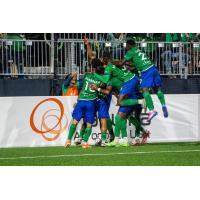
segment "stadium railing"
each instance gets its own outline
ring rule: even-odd
[[[35,78],[52,78],[55,73],[59,78],[63,78],[68,74],[77,70],[79,75],[83,75],[90,66],[89,58],[84,43],[82,39],[59,39],[55,41],[39,40],[23,40],[19,41],[15,40],[14,41],[8,40],[0,40],[0,77],[16,77]],[[200,75],[200,43],[176,42],[169,43],[163,42],[137,42],[137,47],[147,54],[147,55],[155,64],[158,68],[162,76],[168,76],[186,78],[189,76],[195,76]],[[97,58],[98,57],[102,57],[104,49],[108,49],[111,52],[113,59],[124,59],[126,43],[122,41],[118,42],[110,42],[91,39],[90,41],[91,47]]]

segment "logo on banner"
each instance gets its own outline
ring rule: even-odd
[[[66,116],[64,112],[64,107],[62,103],[59,99],[53,98],[47,98],[38,103],[34,108],[31,113],[30,118],[30,125],[32,129],[35,133],[40,134],[45,140],[49,141],[53,141],[57,139],[60,135],[62,133],[66,130],[68,123],[67,117]],[[56,108],[48,108],[52,106]],[[43,109],[41,112],[41,107],[43,107]]]

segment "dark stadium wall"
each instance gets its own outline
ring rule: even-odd
[[[24,79],[18,80],[11,80],[7,79],[7,80],[0,79],[0,95],[1,97],[6,96],[49,96],[52,94],[53,82],[52,80],[28,80]],[[163,91],[167,94],[200,94],[200,79],[194,78],[185,80],[183,79],[172,79],[164,78],[163,81]],[[57,87],[53,89],[55,90],[58,96],[60,93],[61,88],[62,80],[59,80]]]

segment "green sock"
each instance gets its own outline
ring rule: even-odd
[[[120,106],[132,106],[138,104],[138,100],[136,99],[125,99],[121,101]]]
[[[147,107],[150,111],[154,110],[154,107],[152,99],[150,93],[147,91],[143,93],[143,94]]]
[[[116,115],[115,118],[115,128],[114,133],[115,137],[119,137],[120,136],[120,132],[121,120],[119,119],[121,119],[119,115]]]
[[[72,140],[72,138],[76,130],[76,125],[72,124],[71,125],[69,130],[68,139],[68,140]]]
[[[142,128],[140,120],[135,117],[131,116],[129,116],[128,119],[130,123],[134,125],[136,129],[138,129],[142,131],[143,128]]]
[[[162,106],[165,105],[165,100],[164,93],[160,90],[158,90],[157,95],[158,98]]]
[[[79,138],[83,138],[84,132],[86,132],[81,129],[80,131]]]
[[[121,127],[121,132],[122,138],[127,137],[127,120],[122,118],[121,119],[121,125],[120,129]]]
[[[131,116],[130,115],[128,119],[130,123],[134,125],[136,130],[135,131],[135,135],[137,138],[140,134],[140,130],[142,132],[144,132],[144,128],[142,127],[141,120],[135,117]]]
[[[110,118],[108,118],[107,121],[107,128],[110,135],[114,136],[113,127],[112,126],[112,122]]]
[[[92,130],[92,128],[86,128],[85,131],[84,138],[84,142],[88,142],[88,140],[91,134]]]
[[[107,136],[107,132],[103,132],[102,131],[101,136],[102,141],[105,141]]]
[[[140,129],[136,128],[135,133],[135,137],[139,137],[140,135]]]

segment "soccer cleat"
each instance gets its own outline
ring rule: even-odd
[[[152,111],[148,113],[148,119],[147,119],[149,122],[158,114],[157,111]]]
[[[88,148],[92,148],[90,147],[92,146],[87,143],[83,143],[82,146],[82,148],[87,149]]]
[[[118,147],[119,145],[120,144],[114,141],[113,141],[109,143],[105,146],[112,147]]]
[[[71,141],[69,140],[67,140],[64,146],[65,148],[69,148],[71,145]]]
[[[150,138],[150,133],[151,135],[150,131],[146,130],[146,133],[143,134],[141,144],[143,144],[147,143],[147,138]]]
[[[128,141],[126,141],[122,143],[118,146],[124,147],[128,147],[129,145]]]
[[[110,142],[114,141],[115,136],[110,134],[110,139],[109,140]]]
[[[168,116],[168,111],[166,106],[164,104],[162,107],[163,114],[166,119]]]
[[[139,144],[140,146],[140,138],[139,137],[135,137],[135,138],[132,143],[132,145],[138,146]]]

